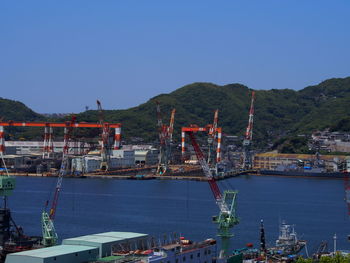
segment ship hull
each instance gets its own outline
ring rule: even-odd
[[[286,171],[268,170],[260,170],[260,174],[263,175],[272,175],[281,176],[300,177],[304,177],[323,178],[337,178],[342,179],[340,178],[345,178],[346,174],[345,173],[337,172],[314,172],[294,171]]]

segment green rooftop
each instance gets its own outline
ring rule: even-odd
[[[93,247],[82,246],[78,245],[59,245],[57,246],[49,247],[45,248],[30,250],[14,253],[13,254],[24,256],[28,256],[32,257],[43,258],[53,257],[67,254],[72,253],[77,253],[97,249]]]
[[[108,256],[110,257],[106,257],[98,259],[98,262],[108,262],[118,260],[124,258],[124,256]]]

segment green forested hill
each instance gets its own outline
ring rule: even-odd
[[[6,120],[23,121],[28,120],[26,121],[42,120],[43,116],[37,113],[36,113],[22,103],[18,101],[8,100],[10,99],[5,99],[0,97],[0,119]]]
[[[247,125],[251,91],[248,87],[240,84],[233,84],[222,86],[209,83],[194,83],[176,90],[169,94],[162,94],[151,99],[147,102],[136,107],[126,110],[106,111],[106,119],[110,121],[123,122],[123,136],[143,137],[147,140],[153,140],[157,139],[156,128],[156,116],[155,101],[161,102],[164,119],[168,122],[171,108],[176,107],[175,134],[179,139],[181,126],[192,124],[204,125],[212,122],[214,109],[219,109],[219,125],[223,127],[225,134],[242,135]],[[318,85],[308,87],[298,91],[285,89],[277,90],[256,90],[256,96],[254,126],[254,137],[260,145],[275,141],[282,136],[289,135],[296,135],[302,133],[309,133],[316,129],[322,129],[328,127],[339,130],[350,130],[350,107],[348,107],[350,100],[350,78],[343,79],[331,79],[323,82]],[[96,111],[89,111],[78,115],[79,120],[90,121],[97,120]]]
[[[9,120],[16,121],[41,121],[45,120],[45,117],[35,112],[22,103],[18,101],[9,100],[9,99],[0,98],[0,120],[9,121]],[[38,129],[27,128],[25,129],[22,128],[8,127],[5,132],[6,139],[16,139],[23,138],[27,139],[40,138],[42,137],[42,132],[39,133]]]
[[[139,137],[147,141],[153,141],[157,139],[156,122],[156,101],[160,101],[163,115],[163,121],[169,122],[171,108],[176,107],[175,126],[174,136],[179,142],[181,126],[192,124],[205,125],[212,122],[214,109],[219,109],[219,123],[225,134],[242,136],[247,125],[251,91],[248,87],[240,84],[232,84],[221,86],[209,83],[194,83],[178,89],[171,93],[159,95],[136,107],[125,110],[111,110],[105,111],[105,120],[109,122],[121,122],[123,126],[123,137],[127,139],[133,137]],[[350,130],[350,78],[339,79],[329,79],[317,85],[308,87],[298,91],[285,89],[274,90],[256,90],[254,132],[255,145],[265,145],[269,142],[272,143],[284,136],[291,136],[303,133],[309,133],[313,130],[329,127],[335,130]],[[77,115],[78,121],[85,121],[98,122],[98,112],[90,110]],[[18,120],[28,119],[25,114],[21,114],[17,109],[12,118]],[[7,115],[3,110],[3,101],[0,101],[0,115]],[[33,118],[38,114],[33,113]]]

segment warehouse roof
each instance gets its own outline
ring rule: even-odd
[[[105,236],[91,235],[85,235],[87,236],[83,236],[71,238],[65,239],[63,240],[63,244],[68,244],[66,243],[72,241],[77,242],[81,241],[83,242],[87,242],[102,243],[106,243],[118,241],[124,239],[122,238],[117,238]]]
[[[113,232],[108,232],[96,234],[93,236],[103,236],[116,238],[125,239],[129,239],[141,237],[145,237],[149,236],[146,234],[131,232],[115,232],[111,231]]]
[[[65,239],[63,240],[63,244],[68,244],[71,242],[77,243],[78,242],[82,242],[82,244],[87,244],[83,242],[89,242],[99,244],[101,244],[113,242],[124,240],[137,238],[142,237],[146,237],[149,235],[145,234],[129,232],[106,232],[104,233],[103,233],[88,235],[77,237]]]
[[[92,250],[97,248],[92,247],[77,245],[59,245],[57,246],[56,246],[25,251],[14,253],[13,254],[13,255],[20,256],[27,256],[39,258],[45,258],[58,256],[66,254],[75,253],[77,253]],[[12,254],[7,255],[11,257]]]

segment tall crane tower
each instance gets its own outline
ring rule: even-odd
[[[242,168],[245,169],[251,169],[252,167],[251,147],[252,141],[253,128],[254,108],[255,93],[256,92],[252,91],[251,103],[250,107],[248,125],[246,129],[245,136],[243,142],[243,155]]]
[[[42,213],[42,225],[43,245],[47,247],[56,245],[58,238],[58,236],[54,226],[54,220],[56,212],[58,201],[59,195],[61,190],[62,182],[63,177],[66,175],[68,168],[69,162],[69,158],[68,154],[69,150],[69,142],[72,134],[73,126],[76,120],[76,116],[72,116],[71,121],[66,122],[66,126],[64,129],[64,143],[62,161],[57,180],[55,191],[50,210],[47,213],[47,208],[49,204],[49,201],[46,202],[46,206]]]
[[[189,136],[197,157],[198,162],[199,162],[204,173],[207,178],[209,185],[217,205],[218,205],[220,212],[218,216],[213,216],[213,222],[218,224],[218,235],[221,239],[221,243],[222,247],[219,256],[220,259],[227,257],[230,245],[230,240],[233,236],[230,229],[240,222],[236,214],[236,201],[237,191],[229,190],[225,190],[223,194],[221,192],[219,187],[216,182],[216,181],[211,172],[207,162],[197,142],[193,131],[187,131]]]
[[[159,141],[160,145],[159,150],[159,158],[157,170],[157,174],[162,175],[166,174],[171,157],[171,151],[172,139],[175,114],[176,110],[174,109],[172,110],[169,125],[167,125],[163,124],[161,111],[160,106],[160,104],[157,100],[156,104],[157,104],[156,108],[157,112],[157,122],[159,137]]]
[[[101,158],[102,158],[101,162],[100,169],[103,170],[107,171],[109,169],[110,153],[109,134],[109,124],[104,122],[104,115],[101,103],[98,99],[97,103],[99,114],[99,122],[101,126],[102,131],[101,136],[102,136],[101,151]]]
[[[208,157],[207,162],[209,165],[210,166],[215,163],[212,153],[214,146],[214,144],[217,138],[217,131],[216,133],[218,126],[218,108],[214,113],[214,117],[213,124],[211,125],[209,125],[208,138]]]

